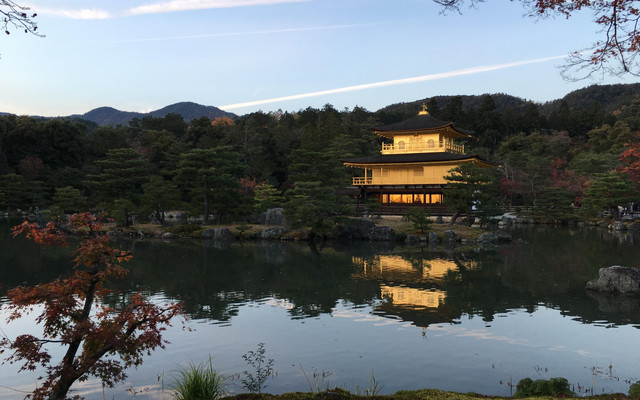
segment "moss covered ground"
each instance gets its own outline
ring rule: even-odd
[[[488,399],[513,399],[510,397],[502,397],[488,396],[472,393],[464,393],[450,392],[432,389],[427,389],[412,391],[400,391],[392,395],[383,395],[369,396],[353,394],[347,391],[338,389],[316,393],[307,393],[297,392],[278,395],[266,394],[256,394],[248,393],[225,397],[224,400],[465,400]],[[623,394],[609,394],[580,398],[583,399],[614,400],[628,399],[633,398]],[[541,396],[539,397],[528,397],[528,399],[537,400],[551,400],[556,398],[549,396]]]

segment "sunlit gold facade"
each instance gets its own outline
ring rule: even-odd
[[[365,201],[374,199],[383,206],[383,210],[397,211],[410,206],[424,206],[447,214],[444,188],[448,182],[443,178],[453,169],[464,163],[472,162],[483,167],[495,167],[495,164],[482,160],[476,155],[464,155],[464,145],[457,140],[471,137],[471,132],[456,128],[453,123],[438,120],[432,117],[423,105],[423,109],[415,118],[372,129],[373,133],[393,142],[383,143],[380,155],[376,156],[347,159],[342,160],[344,165],[363,170],[362,176],[353,177],[352,185],[360,189],[359,200]]]

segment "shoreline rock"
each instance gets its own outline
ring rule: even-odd
[[[597,279],[587,282],[586,289],[596,291],[613,293],[616,292],[627,295],[640,295],[640,269],[616,265],[614,266],[599,269],[599,276]]]

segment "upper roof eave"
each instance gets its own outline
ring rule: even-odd
[[[379,127],[372,128],[372,133],[391,139],[397,134],[423,132],[440,130],[448,128],[462,137],[471,137],[474,132],[455,127],[453,122],[443,121],[437,119],[426,113],[424,114],[420,114],[412,118],[398,122]]]
[[[344,159],[339,160],[344,164],[350,166],[361,165],[359,166],[381,164],[427,164],[432,163],[455,162],[474,161],[491,166],[499,166],[500,164],[485,160],[481,158],[477,154],[471,155],[448,153],[411,153],[407,154],[382,155]]]

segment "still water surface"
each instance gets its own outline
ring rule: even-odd
[[[325,244],[312,247],[305,243],[256,242],[231,244],[140,241],[119,243],[134,252],[130,275],[115,286],[122,291],[142,291],[158,301],[184,300],[192,333],[177,325],[167,332],[168,348],[154,352],[138,370],[131,370],[126,383],[105,391],[105,398],[110,398],[170,399],[169,391],[177,369],[191,362],[197,364],[213,359],[216,370],[232,378],[227,385],[228,392],[242,392],[239,376],[248,368],[241,356],[264,342],[268,358],[274,359],[277,375],[267,382],[266,392],[309,391],[306,373],[313,386],[340,386],[352,391],[369,389],[372,373],[385,395],[403,389],[435,388],[492,395],[510,395],[509,384],[527,376],[536,379],[563,376],[582,394],[593,388],[594,393],[627,392],[630,383],[640,379],[640,299],[602,296],[584,291],[585,282],[596,277],[600,267],[614,265],[636,266],[640,257],[640,238],[630,234],[613,234],[597,229],[560,229],[532,227],[513,230],[514,244],[492,249],[407,246],[382,243]],[[22,239],[10,239],[8,223],[0,221],[0,305],[8,287],[50,280],[68,271],[69,250],[42,249]],[[17,374],[15,365],[0,366],[0,399],[21,398],[39,375],[28,373]],[[7,336],[38,329],[31,320],[6,325],[3,317],[0,326]],[[88,399],[103,399],[102,386],[92,379],[75,389]]]

